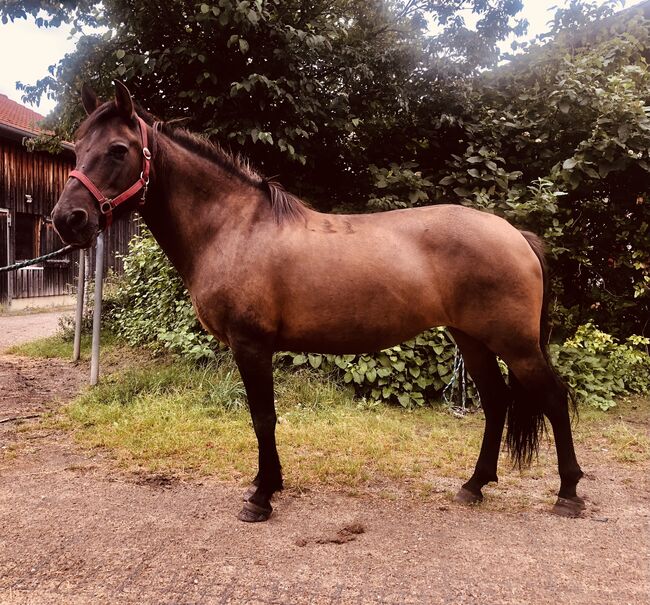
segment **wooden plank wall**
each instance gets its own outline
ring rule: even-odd
[[[34,266],[19,269],[11,273],[13,288],[13,299],[71,294],[75,292],[78,267],[78,251]]]
[[[67,179],[68,174],[74,166],[74,162],[68,153],[55,155],[44,152],[28,152],[20,143],[0,139],[0,207],[8,207],[14,212],[21,212],[49,216],[60,194]],[[32,203],[26,203],[26,195],[31,195]]]
[[[9,264],[8,249],[8,242],[7,238],[8,234],[8,225],[9,215],[3,208],[0,212],[0,267]],[[6,304],[9,300],[10,291],[9,284],[9,275],[6,273],[0,273],[0,305]]]

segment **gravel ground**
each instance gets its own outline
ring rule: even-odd
[[[57,332],[60,318],[66,315],[71,315],[72,311],[58,311],[54,312],[35,313],[20,315],[0,315],[0,353],[12,346],[30,341],[42,337],[53,335]]]

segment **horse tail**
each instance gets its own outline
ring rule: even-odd
[[[548,344],[550,333],[548,310],[549,287],[548,280],[548,266],[546,260],[544,242],[536,234],[526,231],[519,231],[526,240],[539,262],[542,271],[543,289],[543,293],[542,306],[540,318],[540,345],[546,361],[550,364],[548,353]]]
[[[506,442],[511,456],[516,466],[520,467],[529,465],[533,458],[537,456],[540,441],[545,430],[544,415],[540,403],[542,398],[531,396],[513,373],[509,370],[509,382],[511,394],[507,415],[507,423]],[[556,386],[566,397],[569,393],[568,386],[557,373],[553,366],[549,357],[548,344],[550,333],[548,310],[549,291],[548,272],[543,241],[535,234],[525,231],[520,231],[538,260],[542,271],[543,289],[543,295],[540,319],[539,345],[545,362],[552,376]]]
[[[515,466],[521,468],[530,465],[533,458],[537,456],[540,442],[545,430],[544,416],[541,408],[537,402],[523,386],[513,372],[509,370],[510,399],[508,403],[507,417],[506,443],[511,458]]]

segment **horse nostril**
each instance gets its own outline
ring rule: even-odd
[[[85,210],[81,209],[71,211],[66,220],[69,227],[75,230],[80,230],[87,224],[88,220],[88,214]]]

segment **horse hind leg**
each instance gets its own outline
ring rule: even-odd
[[[485,428],[480,452],[473,475],[461,488],[455,497],[456,502],[468,504],[477,503],[483,500],[482,487],[490,482],[498,482],[497,468],[506,414],[511,396],[500,370],[494,353],[478,340],[456,329],[449,329],[462,353],[466,368],[476,385],[480,395],[485,418]]]
[[[551,366],[547,357],[537,346],[529,354],[505,360],[512,374],[511,382],[514,398],[512,410],[508,417],[508,429],[507,440],[513,458],[520,465],[527,464],[536,453],[538,440],[543,428],[543,416],[547,417],[554,433],[560,479],[560,487],[557,501],[552,511],[560,516],[578,517],[585,508],[584,500],[577,495],[576,488],[583,473],[577,461],[572,437],[568,390],[558,377]]]

